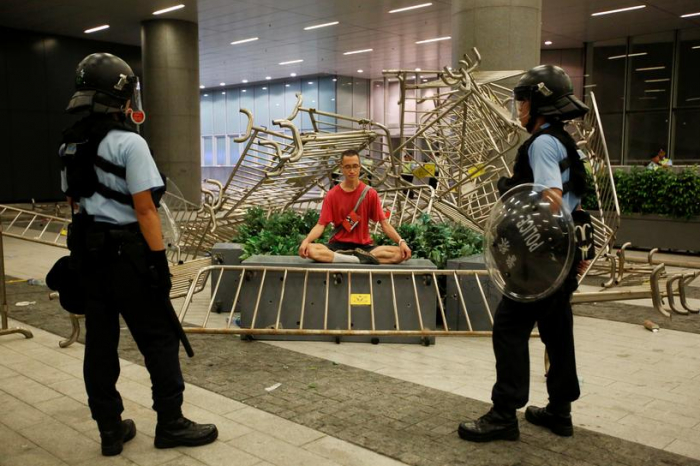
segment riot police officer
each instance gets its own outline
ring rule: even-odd
[[[563,282],[555,291],[540,299],[528,302],[521,302],[504,296],[495,314],[493,330],[493,344],[496,361],[497,379],[492,391],[493,406],[489,412],[476,420],[461,423],[457,432],[465,440],[484,442],[501,439],[514,440],[520,438],[516,410],[528,402],[530,373],[528,343],[535,322],[551,362],[546,383],[550,401],[546,407],[529,406],[526,411],[526,420],[536,425],[542,426],[561,436],[573,436],[571,404],[580,394],[576,367],[573,334],[573,320],[570,299],[577,286],[576,273],[581,261],[574,261]],[[514,98],[520,123],[532,135],[519,149],[511,178],[504,178],[499,181],[499,189],[502,194],[512,187],[526,183],[536,183],[548,188],[544,193],[553,204],[572,212],[579,207],[586,181],[585,170],[574,141],[564,128],[564,122],[584,115],[589,109],[574,96],[571,80],[561,68],[549,65],[541,65],[530,70],[522,76],[514,90]]]
[[[157,207],[164,185],[146,142],[138,133],[135,124],[143,122],[145,115],[141,110],[138,79],[128,64],[118,57],[107,53],[94,53],[83,59],[76,69],[76,90],[67,107],[67,112],[85,114],[84,118],[65,131],[60,151],[63,164],[62,187],[72,208],[79,204],[79,212],[75,213],[69,235],[71,259],[77,261],[84,297],[86,332],[84,375],[89,407],[100,431],[102,454],[108,456],[120,454],[124,444],[136,435],[136,427],[131,419],[122,420],[123,402],[115,386],[120,372],[118,350],[121,314],[144,357],[152,382],[153,407],[158,417],[154,443],[157,448],[203,445],[215,441],[219,432],[214,424],[196,424],[182,416],[184,383],[179,362],[179,340],[168,295],[172,287]]]

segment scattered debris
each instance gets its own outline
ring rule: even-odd
[[[36,301],[21,301],[16,303],[15,302],[15,306],[20,307],[24,307],[36,304]]]
[[[274,391],[282,385],[281,383],[277,383],[269,387],[265,388],[265,391],[270,392]]]
[[[658,332],[660,328],[659,325],[650,320],[645,320],[644,323],[644,327],[648,330],[652,332]]]

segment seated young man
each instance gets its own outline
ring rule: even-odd
[[[319,220],[301,244],[298,254],[303,258],[309,258],[319,262],[335,262],[377,264],[397,264],[411,258],[411,250],[384,215],[378,193],[372,188],[367,187],[359,179],[361,168],[361,161],[358,152],[354,150],[346,150],[341,156],[341,166],[344,177],[343,181],[328,192],[324,200]],[[398,244],[398,246],[373,246],[369,231],[369,220],[381,223],[382,229],[387,236]],[[323,233],[329,223],[333,223],[335,229],[328,245],[314,243]]]

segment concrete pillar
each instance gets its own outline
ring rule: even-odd
[[[484,71],[513,70],[527,70],[539,64],[541,43],[541,14],[542,0],[452,0],[452,26],[451,30],[452,54],[452,66],[454,67],[462,57],[464,53],[471,52],[472,47],[476,47],[483,58],[479,70]]]
[[[160,170],[173,180],[186,199],[200,205],[201,178],[199,80],[198,24],[186,21],[167,19],[143,21],[141,30],[144,108],[146,115],[145,134]]]

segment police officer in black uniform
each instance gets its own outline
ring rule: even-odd
[[[527,404],[529,392],[529,359],[528,342],[535,323],[546,347],[551,363],[546,382],[550,402],[545,408],[529,406],[525,414],[526,420],[536,425],[542,426],[561,436],[572,436],[571,404],[580,394],[575,358],[573,334],[573,320],[570,299],[577,286],[576,272],[583,265],[576,257],[572,266],[562,285],[544,298],[529,302],[520,302],[504,296],[496,311],[493,330],[493,344],[496,360],[497,380],[492,391],[493,408],[477,420],[460,423],[458,431],[460,437],[468,441],[483,442],[501,439],[514,440],[520,438],[516,410]],[[564,122],[584,115],[589,109],[573,95],[572,81],[561,68],[549,65],[541,65],[530,70],[522,76],[514,90],[514,97],[520,122],[532,136],[519,149],[515,164],[513,177],[499,180],[499,189],[503,195],[510,188],[525,183],[538,183],[547,187],[545,194],[554,204],[573,212],[580,207],[580,199],[585,190],[585,170],[572,137],[564,130]]]
[[[76,72],[76,90],[67,107],[68,112],[85,114],[84,118],[65,131],[60,153],[63,162],[62,187],[72,207],[79,205],[79,212],[75,213],[69,234],[71,258],[77,265],[84,296],[86,332],[84,376],[89,406],[100,431],[102,454],[108,456],[120,454],[124,444],[136,435],[136,427],[131,419],[122,420],[123,402],[115,386],[120,372],[118,349],[121,314],[144,357],[152,382],[153,407],[158,417],[154,443],[157,448],[204,445],[213,442],[219,434],[215,425],[195,423],[182,416],[184,383],[179,362],[179,339],[176,318],[169,302],[171,283],[157,206],[164,189],[164,183],[144,139],[138,134],[135,123],[143,122],[144,115],[140,110],[139,81],[127,63],[112,54],[97,53],[88,56],[79,63]]]

